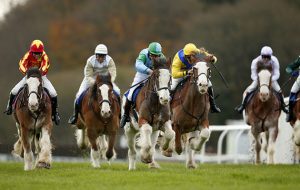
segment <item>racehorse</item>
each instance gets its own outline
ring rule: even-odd
[[[47,92],[43,89],[41,72],[38,68],[34,67],[28,70],[26,76],[26,83],[24,87],[17,96],[15,103],[15,108],[14,117],[16,121],[16,125],[18,129],[18,133],[19,139],[14,145],[14,149],[12,153],[17,156],[24,157],[24,170],[30,170],[34,169],[34,157],[32,149],[32,144],[36,145],[35,146],[35,152],[37,155],[35,167],[40,168],[45,168],[49,169],[51,165],[52,155],[52,146],[50,140],[51,133],[53,125],[51,118],[51,101]]]
[[[197,166],[194,159],[194,151],[200,151],[204,143],[208,140],[210,135],[209,126],[209,122],[208,115],[210,107],[208,93],[207,93],[209,81],[210,73],[210,68],[208,67],[206,62],[202,61],[196,63],[189,72],[192,74],[186,76],[183,83],[179,84],[173,98],[171,102],[172,113],[172,124],[176,134],[175,141],[175,149],[178,154],[181,154],[182,150],[182,145],[181,138],[187,139],[186,146],[186,151],[187,155],[186,160],[186,166],[189,168],[196,168]]]
[[[275,142],[277,137],[278,131],[278,121],[281,111],[280,107],[280,103],[276,95],[275,91],[271,88],[272,70],[272,66],[269,62],[265,61],[258,61],[257,65],[258,81],[258,87],[254,93],[248,105],[245,110],[245,115],[244,115],[246,123],[251,126],[251,132],[253,136],[254,140],[255,152],[255,163],[257,164],[261,163],[260,153],[261,147],[261,141],[260,134],[265,132],[266,142],[266,147],[262,148],[267,152],[267,164],[273,164],[274,162]]]
[[[293,115],[295,116],[291,121],[290,123],[291,125],[294,129],[293,136],[293,140],[295,144],[294,149],[295,147],[295,162],[298,163],[299,163],[300,159],[300,100],[300,93],[298,93],[296,103],[293,109]]]
[[[113,87],[110,75],[97,75],[95,82],[92,87],[88,89],[82,100],[79,118],[76,124],[77,127],[76,132],[76,138],[79,148],[85,148],[91,145],[91,150],[90,154],[91,158],[92,166],[96,168],[100,167],[100,158],[103,157],[104,152],[106,157],[109,161],[114,155],[114,146],[117,133],[119,128],[120,116],[120,104],[119,100],[117,96],[113,91]],[[108,139],[108,145],[107,142],[107,137]]]
[[[170,110],[169,101],[170,95],[169,91],[170,83],[170,73],[168,69],[169,68],[170,60],[167,61],[165,58],[161,58],[153,60],[153,72],[147,80],[137,96],[135,104],[135,108],[130,111],[132,125],[128,122],[124,127],[128,145],[129,170],[133,170],[136,169],[135,163],[136,159],[136,137],[139,132],[140,135],[139,142],[141,149],[141,161],[144,163],[148,163],[151,168],[159,168],[159,164],[155,162],[154,157],[155,147],[159,133],[159,130],[164,132],[164,138],[162,148],[164,150],[168,149],[170,142],[174,137],[175,133],[172,129],[170,118]],[[138,122],[133,115],[133,114],[137,114]],[[123,98],[123,107],[125,104],[125,95]]]

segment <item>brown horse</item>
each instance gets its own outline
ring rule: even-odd
[[[189,168],[195,168],[196,166],[194,159],[194,150],[199,151],[204,143],[204,142],[208,140],[210,135],[208,115],[210,107],[208,93],[207,93],[209,81],[210,68],[208,67],[206,62],[197,62],[192,69],[192,73],[186,77],[185,81],[182,86],[178,87],[182,89],[177,90],[171,103],[172,112],[173,112],[172,118],[172,122],[173,128],[176,132],[175,143],[175,149],[178,154],[181,154],[182,150],[182,146],[181,139],[185,133],[188,140],[186,148],[187,153],[186,166]]]
[[[14,116],[16,121],[16,125],[18,129],[19,139],[14,145],[14,149],[12,152],[13,154],[21,157],[24,156],[24,170],[32,170],[34,167],[33,163],[34,161],[34,156],[32,150],[32,146],[34,143],[35,151],[36,155],[37,153],[36,166],[38,168],[45,168],[49,169],[51,164],[52,156],[51,149],[52,151],[52,146],[50,140],[51,133],[53,125],[51,118],[51,101],[48,95],[44,89],[43,91],[41,73],[39,69],[34,67],[28,70],[26,78],[26,83],[23,89],[21,90],[16,99]]]
[[[105,152],[107,160],[109,160],[113,157],[114,153],[114,146],[117,133],[119,128],[120,112],[120,104],[117,95],[114,94],[110,75],[98,75],[93,86],[86,93],[83,98],[80,111],[80,115],[76,125],[78,129],[76,129],[76,133],[77,143],[80,148],[86,148],[88,145],[86,138],[87,136],[91,147],[91,159],[93,167],[100,167],[100,159],[104,152]],[[106,137],[108,138],[108,144],[107,146]]]
[[[300,93],[298,93],[295,106],[294,105],[293,111],[293,115],[295,116],[293,120],[291,120],[290,124],[294,129],[293,136],[293,140],[295,144],[295,162],[298,163],[299,163],[300,159],[300,100]]]
[[[266,142],[266,146],[263,150],[267,152],[267,163],[270,164],[274,163],[275,142],[277,137],[278,131],[278,121],[281,111],[280,107],[280,103],[277,97],[275,92],[271,86],[272,70],[272,66],[265,61],[260,61],[257,63],[258,83],[258,87],[257,89],[245,110],[245,120],[247,124],[251,126],[251,132],[253,136],[254,140],[255,151],[255,163],[258,164],[261,162],[260,155],[261,145],[261,141],[260,134],[265,132]]]
[[[125,126],[125,134],[127,138],[128,147],[129,147],[128,153],[129,163],[129,170],[133,170],[137,168],[135,167],[136,153],[136,137],[139,131],[140,133],[140,137],[139,142],[141,149],[141,161],[145,163],[150,163],[149,167],[158,168],[159,166],[154,160],[154,153],[159,131],[160,130],[164,132],[164,142],[161,149],[165,150],[168,149],[170,141],[174,138],[175,132],[172,130],[170,118],[170,110],[169,101],[170,95],[169,91],[170,79],[170,73],[168,69],[169,68],[170,60],[167,62],[165,58],[161,58],[153,61],[153,72],[145,84],[142,88],[137,97],[136,102],[135,109],[138,116],[138,122],[133,116],[135,111],[131,110],[131,126],[129,122]],[[125,100],[126,96],[122,99]],[[125,104],[125,101],[122,102]]]

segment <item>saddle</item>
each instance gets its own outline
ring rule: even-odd
[[[12,109],[13,107],[13,113],[16,108],[17,103],[16,105],[16,103],[21,93],[24,89],[25,87],[24,86],[20,88],[20,89],[13,100]],[[47,89],[43,87],[44,93],[45,91],[49,98],[50,97],[51,97],[49,92],[48,89]]]
[[[180,83],[179,81],[179,83],[174,90],[173,92],[172,90],[170,97],[171,95],[171,101],[172,101],[174,96],[176,92],[177,91],[178,91],[182,89],[185,83],[190,77],[188,74],[187,77],[186,75]]]

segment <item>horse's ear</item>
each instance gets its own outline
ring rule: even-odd
[[[172,60],[171,57],[168,57],[166,63],[167,68],[171,69],[172,64]]]

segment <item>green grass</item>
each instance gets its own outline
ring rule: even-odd
[[[114,163],[110,166],[106,163],[102,163],[101,168],[97,169],[92,168],[89,163],[53,163],[51,170],[41,169],[23,172],[23,163],[17,162],[11,162],[9,163],[0,163],[0,190],[13,189],[29,189],[33,190],[38,189],[65,189],[84,189],[88,190],[92,189],[129,190],[142,190],[147,189],[152,190],[157,189],[161,190],[168,189],[178,189],[182,190],[195,189],[231,189],[267,190],[286,189],[299,189],[300,185],[300,165],[274,165],[270,166],[264,165],[257,166],[253,165],[231,165],[203,164],[194,170],[189,170],[185,168],[183,163],[172,163],[160,162],[162,169],[148,169],[146,165],[139,163],[136,171],[127,171],[127,163]]]

